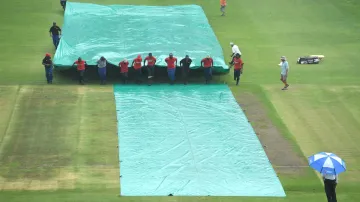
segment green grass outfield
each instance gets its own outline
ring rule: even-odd
[[[24,201],[32,202],[45,201],[78,201],[82,202],[103,201],[145,201],[149,202],[168,201],[251,202],[258,201],[276,202],[315,202],[326,201],[321,182],[310,168],[300,174],[280,174],[279,176],[287,194],[287,198],[192,197],[119,197],[119,172],[117,158],[116,115],[111,86],[100,87],[96,85],[80,87],[71,79],[55,77],[53,86],[44,85],[44,71],[41,63],[44,53],[54,51],[48,30],[52,22],[56,21],[62,24],[63,12],[58,0],[13,0],[3,2],[0,8],[0,111],[0,202]],[[230,53],[229,41],[235,41],[241,49],[245,65],[241,86],[234,86],[230,76],[225,76],[220,79],[227,81],[235,95],[241,95],[245,92],[255,94],[267,110],[268,116],[292,145],[294,151],[305,156],[321,151],[328,151],[336,153],[347,161],[348,171],[340,176],[340,183],[337,190],[339,201],[355,202],[360,201],[360,150],[359,146],[360,138],[360,67],[360,34],[360,2],[353,0],[291,0],[246,0],[228,1],[227,17],[220,17],[218,0],[83,0],[79,2],[92,2],[106,4],[129,4],[156,5],[197,4],[203,6],[209,20],[223,48],[226,58]],[[280,55],[286,55],[290,63],[290,90],[284,92],[280,90],[279,71],[278,65]],[[327,56],[321,65],[298,66],[294,64],[298,56],[307,54],[322,54]]]

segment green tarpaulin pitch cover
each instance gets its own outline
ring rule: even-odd
[[[115,85],[114,90],[117,117],[119,149],[121,196],[167,196],[171,194],[178,196],[263,196],[282,197],[287,196],[257,136],[243,111],[226,85],[156,85],[151,87],[134,85]]]
[[[201,7],[196,5],[174,6],[143,6],[121,5],[99,5],[93,4],[68,2],[65,13],[64,23],[62,27],[62,37],[54,58],[55,67],[60,69],[69,68],[78,57],[82,57],[90,65],[95,65],[98,59],[103,55],[111,63],[116,65],[125,58],[131,61],[139,54],[144,58],[148,53],[152,52],[157,59],[156,65],[162,67],[166,66],[164,61],[170,52],[179,60],[187,54],[193,59],[192,69],[199,68],[201,59],[209,55],[214,59],[215,72],[227,72],[229,69],[224,60],[222,49]]]

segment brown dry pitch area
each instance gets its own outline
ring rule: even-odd
[[[273,123],[269,118],[267,111],[264,106],[255,95],[247,92],[234,96],[243,110],[255,131],[268,157],[274,168],[278,174],[294,175],[298,174],[300,175],[308,168],[307,163],[305,159],[301,154],[297,153],[291,140],[282,135],[278,128]]]

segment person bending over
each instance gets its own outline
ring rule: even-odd
[[[205,57],[207,58],[202,59],[201,63],[201,67],[204,67],[204,73],[205,79],[205,83],[208,84],[212,78],[212,74],[213,60],[210,56]]]
[[[148,74],[148,85],[151,85],[152,84],[152,80],[154,76],[155,67],[156,59],[152,54],[153,53],[149,53],[149,55],[144,59],[143,66],[145,66],[147,70]],[[146,64],[147,61],[147,66]]]
[[[190,66],[192,62],[192,60],[188,57],[190,56],[186,55],[185,58],[184,58],[180,61],[180,65],[182,72],[182,76],[184,81],[184,85],[187,85],[188,81],[188,75],[190,71]]]
[[[79,76],[79,83],[80,85],[84,85],[85,84],[84,79],[84,75],[87,64],[86,61],[82,60],[81,56],[80,58],[79,56],[78,60],[73,63],[73,66],[77,65],[77,69]]]
[[[175,76],[177,63],[177,58],[173,56],[172,52],[171,54],[170,52],[169,57],[166,58],[165,61],[167,64],[167,68],[168,76],[170,80],[170,84],[173,85],[175,80]]]

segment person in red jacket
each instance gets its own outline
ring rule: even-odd
[[[73,67],[75,65],[77,66],[77,70],[79,74],[79,84],[83,85],[85,84],[84,81],[84,75],[87,64],[86,61],[82,60],[81,56],[80,58],[79,56],[78,60],[73,63]]]
[[[127,59],[125,58],[124,60],[119,63],[120,70],[122,81],[123,79],[123,84],[126,84],[128,79],[128,67],[129,63]]]
[[[134,59],[132,63],[132,67],[134,68],[136,76],[136,83],[141,83],[141,79],[142,73],[141,68],[142,70],[142,59],[141,55],[138,55],[137,58]]]
[[[155,67],[156,59],[152,54],[153,53],[149,53],[149,55],[144,59],[143,66],[145,66],[145,64],[147,69],[148,75],[148,84],[151,85],[152,81],[152,79],[154,76]],[[147,65],[146,64],[147,61]]]
[[[206,84],[208,84],[212,77],[212,71],[213,63],[213,59],[209,56],[207,56],[207,57],[201,60],[201,67],[205,68],[204,69],[205,80]]]
[[[175,75],[177,63],[177,58],[173,56],[172,52],[171,54],[170,52],[169,57],[166,58],[165,61],[167,64],[167,69],[169,80],[170,78],[171,85],[173,85],[175,80]]]
[[[238,85],[240,80],[240,77],[243,71],[243,66],[244,64],[241,58],[241,55],[237,53],[233,59],[233,61],[231,63],[232,66],[234,66],[234,80],[236,81],[236,85]]]

